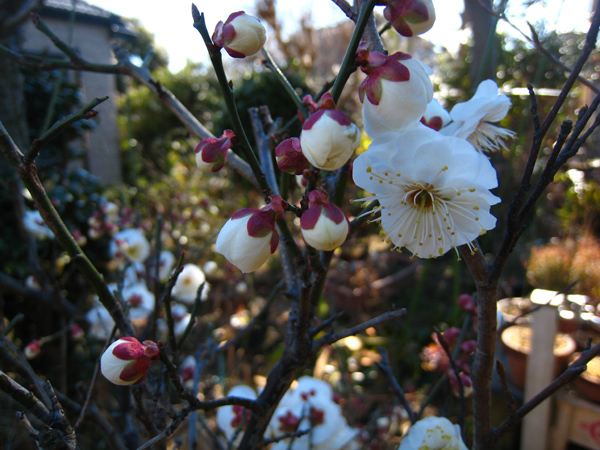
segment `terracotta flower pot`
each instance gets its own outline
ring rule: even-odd
[[[524,390],[527,360],[527,356],[531,351],[531,343],[532,331],[530,327],[526,325],[517,325],[508,328],[503,331],[501,338],[504,345],[508,364],[508,371],[510,379],[514,386]],[[554,376],[557,377],[563,370],[566,366],[570,357],[576,349],[576,344],[573,338],[566,334],[558,333],[555,340],[554,353],[555,358],[554,367]]]

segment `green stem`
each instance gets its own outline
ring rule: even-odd
[[[345,85],[350,76],[356,69],[355,61],[356,53],[366,27],[376,3],[376,0],[368,0],[362,5],[355,29],[345,55],[339,72],[335,80],[331,93],[335,102],[337,103]]]
[[[285,90],[301,112],[303,117],[307,118],[309,114],[308,109],[303,105],[302,100],[298,95],[296,91],[289,81],[273,60],[270,54],[267,50],[263,48],[262,51],[263,54],[266,59],[266,65],[271,69],[278,79]]]
[[[192,5],[192,11],[194,22],[193,26],[198,30],[204,41],[216,75],[232,121],[233,130],[235,134],[260,188],[267,202],[269,202],[269,198],[273,193],[269,184],[245,132],[236,106],[234,93],[225,73],[222,61],[221,48],[214,45],[208,33],[205,22],[204,13],[200,14],[195,5]]]

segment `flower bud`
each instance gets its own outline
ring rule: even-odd
[[[333,102],[330,95],[326,94],[323,98],[322,108],[310,115],[303,125],[300,139],[303,154],[313,166],[325,170],[331,171],[339,169],[349,160],[360,141],[360,132],[357,126],[341,111],[334,109]]]
[[[428,103],[433,99],[433,87],[428,74],[431,70],[420,61],[407,54],[399,52],[389,56],[376,52],[370,52],[363,49],[359,49],[357,60],[363,72],[368,75],[359,87],[360,98],[363,103],[363,120],[366,133],[373,139],[377,136],[389,132],[400,133],[415,126],[423,116],[426,111]]]
[[[33,341],[26,345],[23,351],[25,357],[29,360],[37,358],[41,353],[41,346],[43,345],[42,341],[38,340],[33,340]]]
[[[329,251],[333,250],[343,244],[349,231],[349,223],[342,209],[335,205],[328,202],[328,196],[326,192],[321,190],[313,190],[308,194],[309,206],[308,210],[304,212],[301,218],[301,230],[304,240],[311,246],[319,250]]]
[[[141,344],[135,337],[124,337],[119,339],[109,346],[102,356],[100,361],[102,374],[111,382],[118,385],[128,385],[139,384],[145,379],[149,367],[151,363],[159,359],[159,350],[157,344],[152,341],[145,341]]]
[[[227,152],[235,141],[235,136],[232,130],[225,130],[221,138],[207,138],[201,141],[195,149],[197,167],[204,171],[217,172],[224,166],[227,160]]]
[[[421,123],[434,130],[438,131],[445,126],[449,124],[452,120],[449,113],[445,110],[439,102],[434,98],[429,103],[425,112],[421,119]]]
[[[299,175],[303,174],[304,170],[310,168],[310,163],[302,152],[300,141],[298,138],[291,138],[283,141],[276,147],[275,152],[278,168],[283,171],[295,175]]]
[[[243,58],[255,54],[261,50],[266,40],[266,30],[259,20],[254,17],[247,14],[243,11],[239,11],[230,15],[224,24],[221,20],[217,25],[215,31],[212,37],[214,44],[219,47],[224,47],[230,56],[237,58]]]
[[[271,203],[259,210],[248,208],[237,211],[222,228],[216,240],[216,251],[224,256],[234,265],[242,271],[246,273],[255,271],[266,262],[268,258],[277,248],[279,241],[279,236],[275,228],[275,221],[283,217],[284,212],[282,197],[275,195],[271,197]]]
[[[387,5],[384,11],[384,16],[392,25],[395,30],[403,36],[408,37],[422,34],[430,30],[435,21],[435,10],[432,0],[387,0]]]
[[[458,297],[457,301],[459,306],[462,310],[470,312],[475,312],[476,308],[474,300],[471,295],[467,294],[462,294]]]

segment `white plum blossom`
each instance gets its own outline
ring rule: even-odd
[[[47,239],[54,239],[54,234],[47,225],[42,218],[38,210],[31,210],[29,211],[25,211],[23,218],[23,224],[25,228],[28,232],[34,236],[34,238],[41,241]]]
[[[401,132],[413,127],[420,121],[433,97],[433,87],[429,77],[431,69],[421,62],[407,54],[399,52],[386,56],[377,52],[370,52],[360,48],[357,58],[362,70],[367,76],[360,85],[359,90],[360,98],[363,103],[363,121],[365,132],[373,139],[382,134],[390,132]]]
[[[166,281],[171,273],[175,262],[175,257],[172,252],[168,251],[169,250],[165,250],[160,253],[159,257],[159,261],[158,276],[160,281]]]
[[[336,205],[328,203],[328,195],[324,190],[312,190],[308,195],[309,207],[303,214],[301,218],[301,232],[304,239],[309,245],[319,250],[330,251],[335,249],[344,243],[348,234],[350,228],[348,220],[342,209]]]
[[[225,48],[229,55],[235,58],[243,58],[255,54],[261,50],[266,41],[266,30],[259,20],[254,17],[247,14],[243,11],[239,11],[231,14],[225,22],[220,21],[216,27],[212,37],[215,45]]]
[[[134,262],[127,266],[124,272],[123,279],[123,287],[134,285],[144,281],[145,277],[145,267],[143,263],[139,262]]]
[[[153,293],[149,291],[144,283],[137,283],[123,288],[122,293],[123,300],[129,305],[129,317],[132,319],[143,319],[148,317],[153,312],[155,304],[155,298]]]
[[[447,418],[441,417],[427,417],[427,418],[417,421],[409,430],[406,436],[404,436],[397,450],[417,450],[421,449],[434,450],[468,450],[462,439],[460,432],[460,427],[451,423]]]
[[[110,345],[103,354],[100,361],[100,369],[105,378],[114,384],[119,385],[132,385],[141,383],[145,379],[149,367],[151,363],[159,359],[159,350],[157,344],[151,341],[145,341],[141,343],[136,339],[132,337],[124,337],[119,339]]]
[[[283,199],[277,195],[273,195],[269,204],[259,210],[248,208],[237,211],[226,223],[218,234],[216,242],[216,251],[224,256],[234,265],[244,273],[253,272],[263,265],[269,257],[277,248],[279,241],[279,236],[275,228],[275,221],[283,217]]]
[[[287,392],[282,399],[275,412],[267,430],[267,437],[273,438],[288,433],[293,433],[310,429],[310,432],[294,439],[285,439],[273,444],[272,450],[284,450],[290,448],[294,450],[339,450],[345,446],[358,435],[358,430],[349,427],[342,413],[341,408],[334,400],[333,390],[328,383],[311,377],[301,377],[294,389]]]
[[[322,106],[308,117],[302,126],[302,131],[300,137],[300,146],[305,157],[312,165],[320,169],[331,171],[341,168],[350,158],[360,143],[360,129],[342,112],[337,110],[330,94],[324,94],[322,101]]]
[[[144,234],[141,230],[132,228],[123,230],[115,234],[110,244],[110,252],[112,256],[117,258],[122,257],[126,258],[129,262],[142,262],[146,260],[150,252],[150,245]]]
[[[498,122],[505,117],[511,105],[510,99],[505,94],[499,94],[497,84],[492,80],[486,80],[480,83],[474,96],[466,102],[456,104],[450,112],[453,122],[441,130],[442,134],[464,138],[473,144],[479,152],[490,152],[506,148],[505,140],[515,136],[514,132],[492,124],[491,122]]]
[[[390,133],[376,138],[365,153],[361,154],[354,162],[353,175],[356,184],[375,196],[361,200],[378,200],[379,206],[374,210],[381,212],[380,222],[388,240],[398,248],[405,247],[416,256],[424,258],[437,257],[458,246],[465,244],[472,246],[471,241],[496,226],[496,218],[490,214],[490,207],[501,200],[489,191],[497,186],[497,175],[489,160],[464,139],[446,136],[420,125],[401,134]]]
[[[182,336],[189,324],[192,319],[192,317],[185,306],[180,304],[178,304],[172,307],[171,312],[173,318],[174,324],[174,336],[178,337]]]
[[[218,427],[223,431],[228,441],[232,439],[239,427],[244,428],[250,418],[251,412],[245,408],[239,405],[227,405],[218,409],[216,419]],[[245,398],[253,400],[257,398],[257,394],[250,386],[240,385],[232,388],[228,393],[228,397],[236,397]],[[239,433],[235,443],[237,443],[241,440],[243,433]]]
[[[186,264],[179,275],[172,291],[172,295],[182,302],[189,304],[193,304],[198,294],[198,290],[202,284],[207,282],[204,272],[196,264]],[[208,292],[206,283],[201,292],[201,300],[206,300],[206,296]]]

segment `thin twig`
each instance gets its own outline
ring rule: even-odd
[[[393,391],[406,411],[412,424],[416,423],[416,418],[415,413],[402,388],[392,372],[387,351],[382,347],[378,347],[378,351],[381,357],[381,362],[376,363],[378,367],[386,377],[391,385]]]

